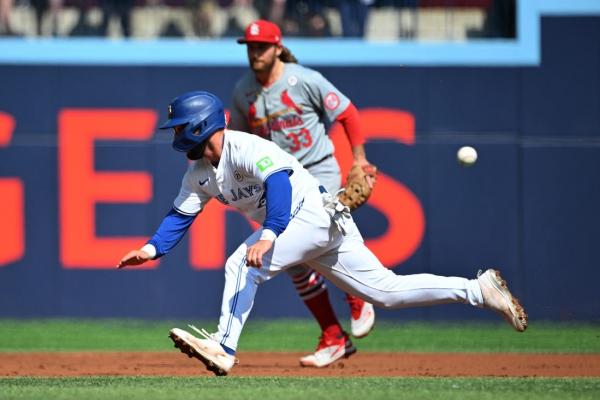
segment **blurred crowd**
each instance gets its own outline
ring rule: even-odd
[[[515,0],[274,0],[0,0],[0,36],[111,36],[130,37],[228,37],[241,35],[246,25],[253,20],[260,18],[276,22],[282,29],[284,36],[315,37],[341,36],[346,37],[365,37],[366,24],[370,14],[379,13],[381,24],[402,25],[409,28],[399,30],[394,26],[388,27],[398,37],[415,37],[419,11],[426,9],[477,9],[482,16],[479,24],[473,24],[469,36],[515,37]],[[390,18],[380,15],[388,12]],[[397,14],[401,9],[406,15]]]

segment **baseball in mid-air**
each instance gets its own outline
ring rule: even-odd
[[[457,158],[460,165],[465,166],[472,166],[477,160],[478,156],[477,152],[473,147],[469,146],[463,146],[458,150],[457,154]]]

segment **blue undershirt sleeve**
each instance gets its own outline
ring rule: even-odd
[[[148,242],[156,248],[156,254],[155,259],[167,254],[183,237],[194,220],[196,216],[192,215],[184,215],[178,212],[173,207],[164,218],[154,235]]]
[[[263,227],[272,231],[277,235],[281,234],[286,228],[290,220],[292,196],[292,189],[289,177],[290,170],[283,170],[272,174],[265,180],[266,216],[263,225]]]

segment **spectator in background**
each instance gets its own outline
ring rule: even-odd
[[[331,36],[331,32],[328,20],[326,18],[322,13],[314,13],[308,15],[308,18],[306,22],[305,31],[306,32],[305,36],[312,37],[322,37]]]
[[[258,13],[258,17],[263,20],[268,20],[281,27],[283,34],[287,36],[302,36],[315,37],[326,36],[330,34],[329,25],[323,14],[325,7],[329,5],[327,0],[299,0],[295,1],[277,0],[255,0],[254,5]]]
[[[516,38],[516,5],[515,0],[492,0],[492,4],[488,7],[483,25],[481,29],[473,29],[468,31],[468,37],[475,38],[485,37],[492,38]]]
[[[10,18],[13,6],[14,6],[14,0],[0,0],[0,35],[5,35],[9,36],[14,35],[11,25]]]
[[[342,25],[342,35],[345,37],[355,37],[360,38],[364,37],[365,27],[368,14],[369,8],[374,2],[374,0],[337,0],[337,7],[339,11]]]
[[[213,36],[214,15],[218,6],[215,0],[201,0],[199,1],[190,1],[188,4],[193,15],[193,26],[195,35],[202,37],[209,37]]]
[[[259,15],[259,18],[265,20],[269,20],[275,23],[281,27],[286,13],[286,0],[254,0],[254,5]]]
[[[49,33],[52,36],[57,36],[59,30],[58,23],[58,19],[59,13],[64,6],[64,0],[29,0],[35,11],[37,26],[37,33],[40,37],[44,34],[43,29],[43,19],[45,14],[49,11],[49,15],[51,27]]]
[[[325,9],[329,2],[317,0],[299,0],[297,1],[289,1],[285,2],[285,8],[282,24],[283,35],[290,36],[316,37],[331,36],[329,24],[324,15]]]
[[[36,32],[38,36],[42,36],[42,24],[43,16],[45,11],[48,6],[48,0],[30,0],[30,3],[33,8],[35,13],[36,23]]]
[[[399,29],[399,36],[403,38],[415,38],[417,34],[419,13],[417,9],[421,6],[426,5],[429,3],[419,0],[375,0],[373,6],[377,8],[394,8],[398,10],[403,10],[407,12],[405,18],[401,18]],[[446,3],[441,3],[437,6],[452,7],[452,1],[442,0]]]
[[[166,24],[161,27],[159,34],[160,37],[175,38],[181,38],[185,37],[185,32],[181,25],[175,18],[169,17]],[[166,6],[169,10],[173,10],[182,9],[188,5],[186,0],[146,0],[148,4]]]
[[[77,23],[68,35],[73,36],[82,36],[84,37],[99,36],[105,35],[101,28],[102,20],[99,14],[90,13],[90,11],[99,5],[97,0],[78,0],[76,1],[68,1],[67,5],[74,6],[79,10],[79,17]]]
[[[134,0],[101,0],[101,5],[103,17],[102,16],[101,32],[103,36],[107,36],[109,23],[112,16],[116,15],[118,18],[122,29],[123,37],[130,37],[131,35],[130,15],[134,4]]]
[[[515,0],[493,0],[492,6],[488,10],[484,25],[484,31],[488,37],[516,38],[516,7]]]
[[[214,3],[226,14],[226,25],[224,30],[221,35],[227,37],[236,37],[243,34],[245,26],[253,20],[257,18],[258,14],[255,8],[252,0],[218,0]]]

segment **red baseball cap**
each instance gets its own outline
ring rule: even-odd
[[[244,37],[237,40],[238,43],[243,44],[250,42],[258,42],[276,44],[281,44],[282,36],[280,28],[274,23],[264,20],[257,20],[247,26]]]

